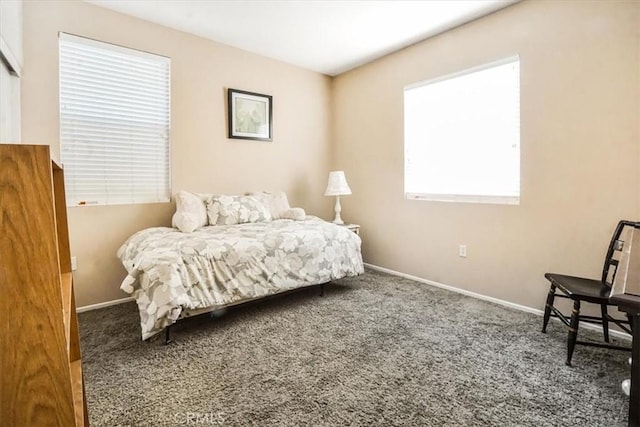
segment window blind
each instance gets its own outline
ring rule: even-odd
[[[518,204],[520,196],[520,88],[519,57],[511,57],[503,60],[425,82],[419,83],[406,87],[404,92],[405,186],[405,197],[412,199],[510,204]]]
[[[166,202],[170,199],[170,58],[76,36],[60,33],[59,41],[60,81],[60,128],[61,158],[65,171],[65,183],[68,206],[90,204],[124,204]]]

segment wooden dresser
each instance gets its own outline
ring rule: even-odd
[[[80,347],[72,278],[63,172],[51,158],[48,146],[0,144],[0,413],[0,427],[19,426],[88,426],[88,419],[84,388]]]

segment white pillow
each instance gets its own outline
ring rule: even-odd
[[[207,225],[207,212],[205,202],[201,196],[182,190],[175,195],[176,205],[177,209],[172,219],[172,226],[177,228],[183,232],[191,232],[198,228]]]
[[[202,226],[196,217],[196,216],[191,213],[182,211],[184,212],[175,212],[172,218],[172,226],[179,229],[182,232],[190,233]]]
[[[283,191],[273,193],[263,192],[248,193],[252,196],[263,202],[268,208],[270,212],[272,219],[292,219],[290,218],[285,218],[284,214],[291,209],[288,200],[286,193]]]
[[[252,196],[214,196],[207,204],[207,212],[210,225],[230,225],[246,223],[261,222],[271,221],[272,217],[268,209],[263,202]]]
[[[306,213],[303,208],[291,208],[285,211],[284,211],[281,217],[283,219],[289,219],[293,220],[300,221],[304,220],[306,217]]]

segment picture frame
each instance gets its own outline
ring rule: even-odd
[[[239,139],[263,141],[272,141],[273,105],[272,96],[230,88],[227,90],[228,96],[228,137],[231,139]]]

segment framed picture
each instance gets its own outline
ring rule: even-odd
[[[233,89],[228,89],[228,128],[229,138],[268,141],[272,141],[272,96]]]

